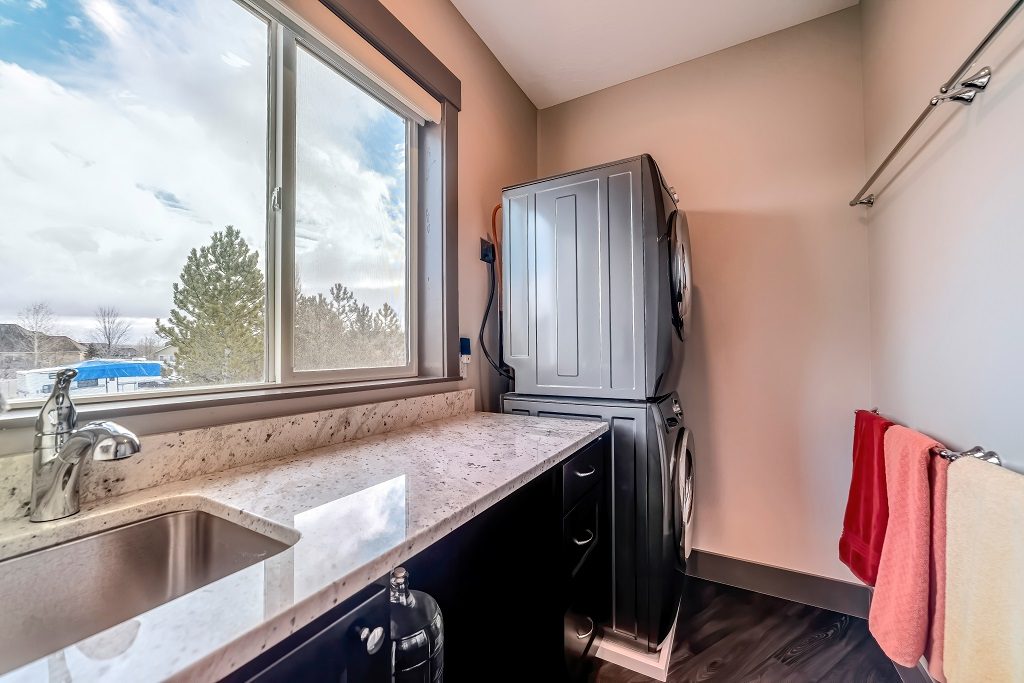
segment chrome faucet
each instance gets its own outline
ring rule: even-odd
[[[106,421],[92,422],[76,430],[77,412],[70,395],[71,383],[77,375],[76,369],[64,369],[57,372],[52,392],[42,408],[36,422],[33,456],[33,476],[29,519],[34,522],[51,521],[75,514],[80,510],[79,489],[82,462],[90,457],[99,462],[126,458],[140,451],[141,447],[138,439],[133,433],[113,422]]]

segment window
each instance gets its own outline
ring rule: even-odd
[[[353,67],[276,8],[259,0],[83,0],[57,3],[0,2],[0,201],[5,207],[0,268],[0,392],[11,399],[40,400],[49,390],[56,367],[78,367],[75,396],[199,390],[409,376],[416,374],[415,223],[417,136],[422,119],[385,91],[359,78]]]
[[[408,265],[407,174],[408,137],[413,128],[407,120],[371,98],[314,53],[299,44],[296,65],[296,148],[294,269],[295,303],[292,355],[294,372],[406,366],[409,362],[407,286]]]

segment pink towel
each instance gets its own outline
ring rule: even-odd
[[[924,655],[927,659],[929,672],[934,680],[940,683],[945,683],[943,660],[945,621],[946,555],[946,504],[949,461],[940,457],[931,457],[929,471],[932,495],[931,554],[930,589],[930,621],[929,636]]]
[[[924,653],[929,639],[929,614],[933,590],[931,577],[932,559],[932,493],[929,479],[930,449],[940,445],[935,440],[902,426],[897,425],[888,429],[884,437],[886,485],[889,509],[889,520],[879,563],[878,575],[869,614],[869,629],[881,648],[890,659],[904,667],[915,667]],[[944,498],[941,504],[944,519]]]

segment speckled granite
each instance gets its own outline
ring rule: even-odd
[[[0,521],[22,517],[28,514],[31,486],[31,466],[32,458],[31,453],[6,456],[0,456]]]
[[[470,413],[269,462],[262,462],[87,504],[79,514],[66,520],[35,525],[21,518],[0,524],[0,559],[170,510],[202,509],[293,544],[285,551],[76,644],[1,676],[0,683],[31,681],[210,681],[219,679],[558,463],[608,429],[603,423],[480,413]],[[25,590],[29,587],[3,585],[3,570],[0,564],[0,605],[5,590]],[[83,585],[88,590],[88,577],[76,577]]]
[[[97,464],[86,462],[82,470],[81,501],[87,502],[281,457],[470,412],[474,410],[474,390],[458,391],[336,409],[142,437],[142,451],[130,459]],[[0,521],[27,516],[31,485],[31,454],[0,458]]]

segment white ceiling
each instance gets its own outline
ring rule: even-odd
[[[644,75],[852,6],[859,0],[451,0],[537,107],[544,108]]]

